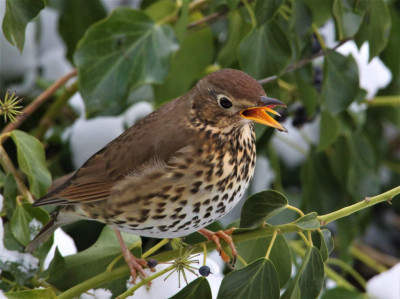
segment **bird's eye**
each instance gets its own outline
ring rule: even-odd
[[[232,105],[232,103],[227,97],[223,96],[219,98],[219,103],[221,106],[222,107],[226,109],[230,108]]]

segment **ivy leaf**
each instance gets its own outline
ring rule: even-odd
[[[364,11],[360,10],[355,7],[351,7],[347,2],[339,0],[335,0],[333,3],[332,10],[336,25],[337,31],[337,39],[341,40],[346,37],[353,37],[360,27],[364,15]]]
[[[169,298],[172,299],[177,299],[181,298],[190,299],[211,299],[212,297],[211,289],[209,284],[206,278],[204,277],[198,277],[198,278],[194,280],[176,294],[173,296]]]
[[[11,230],[14,236],[22,245],[27,246],[32,239],[39,232],[43,225],[45,225],[49,219],[49,215],[44,209],[40,208],[35,208],[29,203],[23,203],[18,205],[14,213],[10,224]]]
[[[331,232],[327,229],[322,229],[324,230],[313,232],[312,237],[313,245],[317,248],[318,248],[322,258],[325,263],[329,257],[330,252],[333,250],[333,240],[331,236]]]
[[[325,108],[334,116],[348,107],[356,98],[359,88],[359,80],[357,64],[352,56],[346,57],[336,52],[334,52],[325,57],[323,86],[321,93],[321,100]]]
[[[83,1],[77,0],[63,0],[59,5],[61,6],[58,27],[59,32],[67,47],[67,58],[71,61],[73,60],[73,56],[77,43],[83,36],[88,27],[92,24],[106,17],[107,13],[102,4],[99,0],[87,0]]]
[[[3,33],[9,43],[17,47],[21,53],[23,49],[25,40],[25,32],[27,24],[33,20],[40,12],[45,6],[45,0],[6,0],[6,10],[3,21],[2,26]]]
[[[317,150],[320,151],[324,150],[327,148],[337,139],[339,131],[339,127],[337,118],[333,117],[330,113],[329,111],[323,110],[321,113],[321,118],[319,138],[319,142]]]
[[[365,13],[363,21],[361,26],[359,30],[355,36],[355,41],[359,49],[365,41],[369,41],[369,62],[376,56],[380,54],[385,48],[387,44],[389,36],[391,25],[391,20],[388,8],[386,2],[382,0],[374,0],[372,1],[367,1],[370,5]]]
[[[272,0],[268,1],[262,0],[257,0],[255,6],[254,10],[256,19],[257,21],[257,25],[259,26],[270,21],[274,18],[284,1],[282,0]]]
[[[317,218],[317,213],[313,212],[301,217],[294,222],[292,223],[295,225],[299,228],[303,230],[312,230],[317,229],[320,227],[320,223],[318,219]]]
[[[239,46],[238,53],[239,60],[242,70],[255,78],[260,79],[267,76],[279,74],[288,64],[292,56],[292,52],[289,40],[286,32],[281,27],[278,22],[273,21],[269,23],[265,24],[258,28],[253,29],[241,42]]]
[[[283,235],[278,235],[276,238],[272,248],[270,254],[269,258],[274,265],[276,270],[280,286],[284,286],[289,279],[290,279],[292,267],[292,258],[291,251],[287,242]],[[236,248],[240,256],[248,263],[250,263],[260,258],[265,256],[271,241],[273,237],[265,237],[263,238],[255,239],[242,242],[236,245]],[[236,266],[240,268],[245,267],[238,261]]]
[[[105,112],[110,109],[122,109],[127,106],[127,100],[130,93],[139,85],[157,83],[162,83],[169,67],[170,56],[179,48],[172,27],[168,25],[160,25],[151,20],[145,13],[127,8],[117,8],[105,19],[90,27],[78,45],[73,59],[79,70],[79,78],[80,90],[88,110],[87,114],[92,115],[101,111]]]
[[[18,189],[14,176],[11,174],[9,174],[5,177],[4,182],[4,189],[3,193],[4,201],[4,209],[7,215],[8,219],[11,219],[14,212],[16,208],[16,198],[18,195]]]
[[[35,138],[25,132],[17,130],[13,130],[11,133],[11,137],[17,148],[17,153],[18,163],[21,170],[23,172],[27,175],[31,193],[37,198],[43,196],[46,192],[51,183],[51,175],[46,166],[45,155],[42,144]]]
[[[57,298],[56,294],[54,292],[51,288],[48,288],[44,289],[35,289],[23,291],[13,292],[8,292],[5,296],[9,299],[53,299]]]
[[[231,272],[223,278],[217,298],[250,298],[248,299],[257,298],[267,298],[272,299],[280,297],[280,289],[277,275],[274,264],[269,259],[262,258],[255,261],[244,268]]]
[[[280,193],[276,191],[272,190],[268,190],[257,193],[249,197],[245,202],[242,208],[240,220],[240,228],[255,228],[264,223],[268,219],[274,216],[282,211],[287,208],[288,203],[287,199]]]
[[[301,298],[317,298],[321,291],[323,286],[324,278],[324,266],[323,261],[321,255],[316,247],[311,247],[308,251],[309,256],[308,261],[300,277],[299,281],[299,285],[301,296]]]

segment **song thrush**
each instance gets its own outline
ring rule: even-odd
[[[223,69],[210,74],[201,80],[186,94],[164,105],[133,126],[94,155],[66,181],[35,202],[33,206],[52,205],[63,206],[28,247],[26,251],[32,251],[59,226],[81,219],[88,219],[100,221],[109,225],[117,231],[124,231],[148,237],[165,238],[180,237],[198,231],[217,244],[220,251],[219,238],[223,238],[230,243],[234,256],[235,250],[229,234],[233,231],[213,233],[203,228],[225,215],[236,205],[247,188],[254,172],[256,156],[253,121],[284,131],[284,127],[265,112],[279,114],[270,108],[286,105],[277,100],[267,97],[262,87],[250,76],[240,71],[231,69]],[[144,262],[132,256],[117,233],[120,242],[134,281],[137,269],[144,276],[142,266]]]

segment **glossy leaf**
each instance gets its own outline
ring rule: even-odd
[[[282,0],[273,0],[267,1],[261,0],[257,0],[255,6],[254,11],[257,22],[257,25],[260,26],[270,21],[274,18],[284,1]]]
[[[15,181],[13,174],[9,174],[5,177],[4,182],[4,186],[3,197],[4,199],[3,204],[3,208],[5,211],[7,215],[8,219],[11,219],[14,212],[16,208],[16,199],[19,193],[18,192],[18,188]]]
[[[209,28],[205,28],[196,32],[186,35],[181,44],[180,48],[174,56],[171,62],[171,68],[163,83],[154,86],[155,99],[157,104],[161,104],[166,101],[180,96],[191,88],[195,82],[203,77],[207,66],[212,63],[214,56],[214,51],[212,46],[213,42],[212,34]]]
[[[67,47],[67,58],[72,61],[75,49],[78,42],[83,36],[88,27],[94,23],[106,17],[106,12],[100,0],[87,0],[83,1],[77,0],[63,0],[58,4],[61,6],[58,27],[59,32]]]
[[[110,227],[106,226],[101,233],[97,241],[89,248],[76,254],[64,257],[65,267],[62,275],[53,279],[52,274],[50,274],[50,282],[59,288],[64,289],[71,287],[94,276],[99,273],[104,272],[109,264],[117,255],[121,254],[121,249],[114,231]],[[121,233],[128,247],[134,244],[136,244],[134,251],[135,255],[140,256],[140,252],[141,240],[139,236],[133,234]],[[124,259],[120,259],[120,263],[125,263]]]
[[[169,298],[172,299],[178,299],[182,298],[193,299],[211,299],[212,297],[211,289],[207,279],[204,277],[198,277],[198,278],[194,280],[176,294],[173,296]]]
[[[53,299],[57,298],[56,294],[54,292],[51,288],[47,288],[45,289],[34,289],[30,290],[7,293],[6,296],[9,299]]]
[[[319,132],[319,142],[317,150],[321,151],[326,149],[328,147],[337,139],[339,131],[339,127],[337,118],[333,117],[330,113],[329,111],[323,110],[321,113],[320,134]]]
[[[160,21],[167,17],[175,12],[177,8],[176,4],[172,1],[168,0],[162,0],[160,1],[156,1],[147,7],[146,8],[144,12],[155,22]]]
[[[263,258],[261,258],[250,264],[246,267],[236,271],[231,272],[224,277],[219,290],[217,298],[247,298],[251,299],[256,298],[271,298],[269,299],[279,298],[279,282],[275,268],[272,262]]]
[[[321,26],[330,18],[332,14],[332,10],[333,0],[316,1],[314,0],[305,0],[305,2],[309,10],[311,11],[313,19],[317,26]]]
[[[325,57],[323,86],[321,93],[321,100],[324,106],[332,115],[336,115],[347,108],[356,97],[358,92],[359,87],[358,68],[353,56],[345,57],[337,52],[333,52]]]
[[[178,47],[173,30],[169,25],[158,25],[142,12],[126,8],[117,8],[104,20],[97,23],[91,27],[78,45],[74,58],[79,71],[80,90],[86,104],[88,114],[92,114],[112,108],[119,109],[127,105],[126,101],[131,91],[141,84],[162,83],[168,69],[171,55]]]
[[[301,298],[317,298],[321,291],[323,286],[324,278],[324,266],[323,261],[319,252],[315,246],[310,249],[308,249],[309,253],[309,258],[307,263],[300,277],[299,281],[299,285],[301,296]]]
[[[388,39],[391,26],[391,20],[387,6],[384,0],[374,0],[372,1],[368,1],[370,5],[365,13],[363,21],[361,27],[355,36],[355,40],[359,48],[365,41],[369,41],[369,61],[371,61],[375,56],[379,55],[386,46]]]
[[[317,213],[313,212],[301,217],[294,222],[292,223],[294,224],[299,228],[303,230],[312,230],[317,229],[320,227],[320,223],[318,219],[317,218]]]
[[[242,70],[257,79],[278,74],[289,64],[292,54],[291,48],[287,34],[278,23],[274,21],[252,30],[242,41],[239,46],[238,52],[239,60]]]
[[[364,15],[364,11],[360,10],[356,10],[356,7],[351,7],[349,3],[344,1],[338,0],[334,0],[332,8],[333,15],[335,20],[338,38],[340,40],[346,37],[353,37],[360,27]]]
[[[287,207],[288,203],[287,199],[280,193],[276,191],[272,190],[268,190],[257,193],[248,198],[245,202],[242,208],[240,220],[240,228],[253,228],[257,227],[262,224],[266,220],[274,216],[282,211]]]
[[[47,212],[41,208],[33,208],[30,203],[23,203],[18,205],[12,217],[10,225],[12,232],[14,236],[22,245],[27,246],[33,238],[47,222],[49,220],[49,216]]]
[[[22,172],[26,174],[28,178],[31,193],[38,198],[44,195],[51,183],[51,176],[46,166],[45,155],[42,144],[34,137],[22,131],[16,130],[11,131],[11,137],[15,144],[17,149],[18,164]]]
[[[284,286],[289,279],[290,279],[292,267],[292,258],[291,251],[287,242],[284,235],[278,235],[275,240],[269,258],[274,265],[276,270],[280,286]],[[267,237],[263,238],[255,239],[239,243],[235,246],[239,254],[248,264],[260,258],[265,256],[271,241],[272,237]],[[240,268],[245,267],[238,260],[235,266]]]
[[[21,53],[24,47],[25,37],[25,31],[27,24],[33,20],[40,12],[45,6],[45,0],[6,0],[6,9],[2,25],[3,34],[10,43],[18,48]]]
[[[331,232],[327,229],[324,229],[320,231],[313,232],[312,236],[313,244],[319,251],[324,262],[326,262],[329,257],[329,254],[332,252],[333,248],[333,240],[331,236]]]

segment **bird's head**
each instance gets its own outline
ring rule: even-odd
[[[281,131],[287,131],[284,127],[266,112],[279,115],[276,111],[272,110],[275,106],[287,107],[285,104],[275,99],[267,97],[261,85],[252,77],[241,71],[230,69],[223,69],[210,74],[198,82],[191,92],[191,109],[196,119],[212,126],[223,128],[241,125],[251,121],[257,122],[277,129]]]

